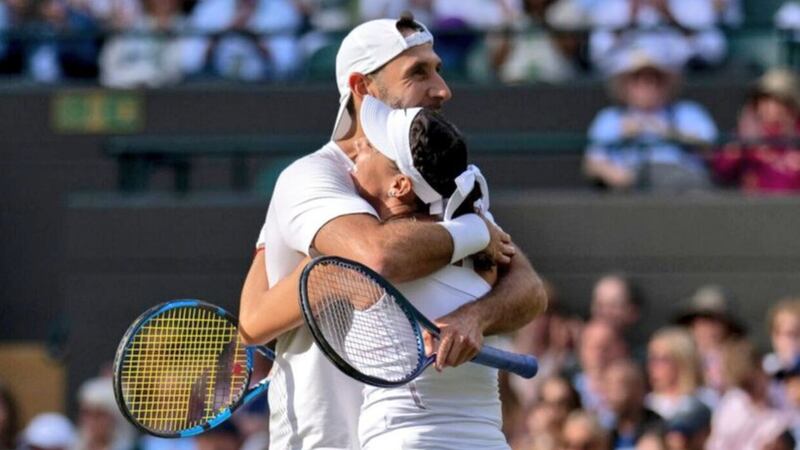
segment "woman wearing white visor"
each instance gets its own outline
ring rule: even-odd
[[[467,150],[464,140],[456,128],[436,112],[420,108],[394,110],[374,98],[366,96],[360,112],[360,118],[366,137],[356,142],[357,154],[353,176],[358,191],[375,209],[382,220],[447,220],[462,214],[476,212],[488,216],[489,197],[486,182],[477,167],[467,164]],[[466,364],[441,371],[429,370],[405,386],[387,389],[367,386],[359,423],[359,437],[363,449],[508,449],[501,427],[501,412],[496,369],[474,364]],[[490,290],[496,279],[496,268],[478,254],[418,280],[398,285],[398,289],[427,317],[440,317],[481,296]]]

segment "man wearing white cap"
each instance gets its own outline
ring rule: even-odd
[[[337,255],[364,262],[396,282],[417,279],[476,252],[486,251],[495,262],[508,266],[494,291],[438,320],[443,332],[439,345],[437,367],[460,364],[475,356],[484,335],[515,329],[530,320],[544,305],[543,289],[530,264],[515,248],[506,234],[476,214],[468,214],[443,222],[395,221],[381,224],[374,208],[356,193],[350,173],[356,153],[355,141],[364,135],[357,117],[364,96],[370,93],[393,107],[420,106],[438,108],[452,95],[438,72],[440,62],[432,47],[432,36],[424,26],[407,17],[398,21],[386,19],[371,21],[356,27],[344,40],[337,56],[337,79],[341,103],[331,141],[316,152],[293,163],[279,176],[258,242],[256,255],[242,291],[240,326],[245,340],[262,343],[277,337],[275,369],[269,395],[271,448],[292,449],[322,448],[337,449],[358,448],[357,425],[362,386],[337,371],[317,349],[308,330],[296,327],[302,323],[297,297],[297,280],[306,255],[314,253]]]

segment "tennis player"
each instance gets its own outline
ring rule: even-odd
[[[356,142],[358,151],[353,175],[358,192],[373,206],[382,221],[409,220],[439,220],[439,211],[443,211],[444,221],[474,212],[488,215],[489,195],[487,183],[478,168],[467,164],[467,149],[460,132],[439,114],[423,108],[392,109],[373,97],[365,96],[361,107],[360,117],[365,137]],[[406,385],[394,388],[366,387],[359,424],[359,432],[362,449],[388,450],[397,449],[510,449],[501,430],[502,425],[497,370],[477,364],[466,364],[440,372],[428,370]],[[484,259],[470,257],[453,265],[449,265],[425,277],[396,286],[425,316],[440,317],[486,294],[496,280],[496,267]]]
[[[475,213],[440,222],[380,221],[374,208],[357,194],[350,174],[357,151],[355,142],[364,135],[357,116],[363,97],[369,93],[394,106],[423,106],[438,108],[450,98],[450,91],[438,73],[440,62],[432,47],[433,38],[424,26],[410,18],[398,20],[376,20],[358,26],[345,38],[337,56],[337,76],[341,104],[331,142],[288,167],[278,178],[257,248],[266,247],[256,253],[242,291],[240,322],[243,335],[247,341],[262,343],[277,337],[275,367],[269,395],[271,448],[292,449],[339,449],[358,448],[357,422],[362,399],[362,385],[347,378],[326,361],[302,323],[297,296],[297,278],[305,257],[315,252],[346,257],[366,264],[393,281],[409,281],[429,274],[482,250],[505,269],[495,288],[480,300],[468,303],[435,322],[442,328],[437,366],[458,365],[474,357],[482,343],[483,335],[513,330],[526,323],[545,306],[544,293],[539,280],[526,258],[517,251],[506,234]]]

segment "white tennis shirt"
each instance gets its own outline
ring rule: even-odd
[[[359,413],[363,398],[363,385],[343,374],[330,363],[316,345],[308,329],[303,326],[277,338],[276,358],[269,390],[270,420],[270,448],[299,450],[312,449],[359,449],[357,430]],[[350,173],[353,163],[335,143],[330,142],[317,151],[296,161],[282,172],[276,183],[258,243],[265,246],[267,272],[270,287],[289,274],[308,252],[318,231],[330,220],[343,215],[364,213],[378,216],[373,208],[357,194]]]
[[[421,449],[454,450],[480,449],[485,450],[509,450],[503,434],[497,370],[472,363],[467,363],[455,368],[447,367],[440,373],[431,367],[407,385],[394,388],[380,388],[365,386],[363,403],[359,425],[360,442],[364,450],[392,450]],[[486,294],[491,288],[474,270],[450,265],[422,279],[397,285],[398,289],[427,317],[436,319]],[[491,345],[495,339],[487,338],[484,343]]]

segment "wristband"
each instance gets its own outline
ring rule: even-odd
[[[448,221],[438,222],[438,224],[442,226],[448,231],[452,238],[454,247],[452,256],[451,263],[462,260],[466,257],[484,250],[488,245],[490,241],[490,235],[488,227],[484,220],[476,214],[472,214],[463,215]]]

